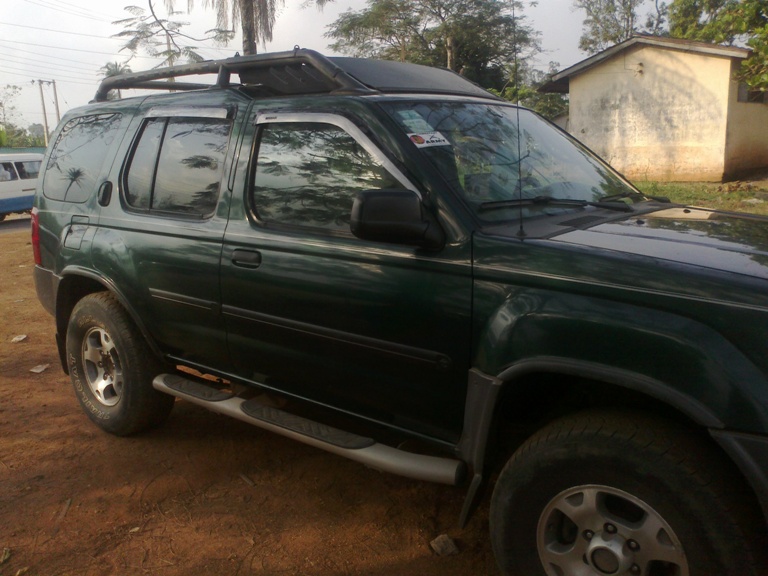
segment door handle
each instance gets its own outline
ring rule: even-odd
[[[257,251],[239,249],[235,249],[232,255],[232,261],[234,265],[241,267],[254,269],[259,267],[262,261],[261,253]]]

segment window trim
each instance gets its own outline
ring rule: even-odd
[[[235,107],[207,106],[176,106],[170,107],[156,106],[149,109],[144,118],[159,118],[163,117],[168,118],[174,117],[193,118],[227,119],[232,120],[234,117]]]
[[[248,212],[252,219],[262,227],[290,231],[301,230],[332,237],[355,238],[351,232],[329,229],[306,225],[288,223],[264,219],[259,216],[252,192],[258,164],[261,133],[261,127],[276,124],[292,124],[307,123],[324,124],[338,128],[350,136],[376,161],[395,178],[403,188],[413,191],[423,201],[422,193],[394,162],[349,118],[338,114],[314,112],[287,112],[267,113],[259,112],[252,122],[256,129],[251,150],[250,167],[248,174],[246,200]]]

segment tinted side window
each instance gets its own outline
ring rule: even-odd
[[[395,188],[400,186],[395,178],[351,136],[336,126],[319,123],[276,123],[265,125],[261,130],[254,183],[251,200],[258,216],[262,221],[282,224],[307,226],[336,231],[349,231],[350,213],[357,191],[367,189]]]
[[[72,119],[64,126],[54,146],[44,174],[43,191],[47,198],[71,202],[83,202],[95,191],[96,183],[109,147],[116,136],[120,121],[120,114],[99,114]]]
[[[126,203],[135,208],[202,216],[212,215],[218,198],[231,126],[231,120],[207,118],[155,118],[147,121],[132,156],[126,179],[125,192]]]
[[[165,127],[166,119],[151,119],[145,123],[138,143],[133,154],[128,172],[125,194],[126,201],[131,207],[148,210],[150,208],[151,196],[156,165],[161,140]]]
[[[0,181],[12,181],[18,179],[18,175],[17,175],[12,162],[4,162],[0,164]]]
[[[35,179],[38,177],[41,161],[18,161],[14,163],[20,179]]]

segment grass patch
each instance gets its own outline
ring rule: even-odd
[[[768,215],[768,181],[736,182],[723,184],[711,183],[641,182],[634,182],[635,186],[643,192],[650,195],[665,196],[674,202],[689,205],[706,207],[725,211],[746,212],[755,214]]]

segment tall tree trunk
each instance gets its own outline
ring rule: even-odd
[[[446,67],[450,70],[454,70],[455,63],[454,52],[454,39],[449,35],[446,39],[446,48],[447,58]]]
[[[243,39],[243,55],[257,54],[256,28],[255,23],[255,13],[252,0],[238,0],[240,8],[240,15],[242,27]]]

